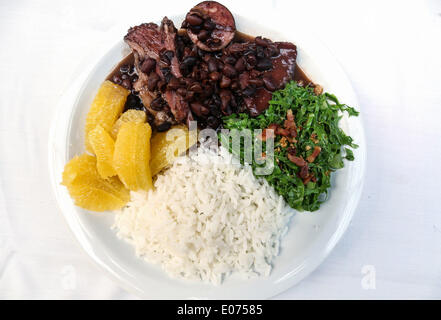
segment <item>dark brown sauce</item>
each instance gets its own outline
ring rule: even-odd
[[[241,32],[240,31],[236,31],[235,36],[233,39],[233,42],[241,42],[252,41],[256,38],[255,37]]]
[[[302,80],[303,82],[304,80],[305,85],[309,85],[313,87],[315,87],[315,84],[310,79],[304,72],[296,62],[296,67],[293,80],[297,82]]]
[[[127,64],[132,66],[134,63],[134,57],[133,53],[131,53],[128,55],[118,63],[106,79],[111,81],[115,75],[121,76],[120,67]],[[313,87],[315,86],[311,79],[309,78],[296,62],[296,67],[294,75],[294,81],[303,81],[305,85],[309,85]],[[234,38],[232,42],[240,42],[253,41],[255,37],[238,31],[237,30]],[[186,34],[186,29],[179,29],[178,34],[182,36]]]
[[[133,65],[134,63],[134,57],[133,52],[132,52],[120,61],[114,68],[111,73],[107,76],[106,80],[108,80],[112,81],[112,78],[116,75],[121,76],[120,68],[124,65]]]

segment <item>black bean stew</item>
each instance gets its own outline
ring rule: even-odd
[[[221,123],[221,118],[232,114],[246,112],[255,117],[266,109],[274,91],[281,89],[291,80],[296,80],[299,84],[315,86],[296,64],[297,51],[294,44],[286,42],[273,42],[266,38],[249,36],[235,30],[234,20],[228,10],[216,2],[206,1],[193,8],[187,15],[181,30],[177,31],[170,20],[164,18],[160,27],[154,24],[144,24],[130,29],[125,39],[132,48],[132,53],[123,60],[107,78],[112,81],[132,91],[126,102],[126,109],[142,109],[147,111],[149,121],[157,131],[167,130],[172,124],[197,120],[200,127],[218,128]],[[227,43],[213,43],[208,39],[227,39]],[[203,34],[204,30],[209,32],[208,37]],[[228,39],[232,31],[234,36]],[[204,11],[199,8],[210,8]]]

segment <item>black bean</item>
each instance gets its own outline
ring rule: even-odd
[[[180,65],[180,70],[184,75],[188,75],[188,73],[190,73],[193,67],[197,62],[198,60],[196,57],[192,56],[186,56],[183,60]]]
[[[123,65],[122,65],[119,70],[121,71],[119,72],[123,73],[121,74],[128,73],[130,69],[130,66],[127,64]]]
[[[279,48],[275,45],[274,44],[269,46],[264,50],[266,51],[268,56],[271,57],[277,56],[281,53],[280,52]]]
[[[184,88],[178,88],[177,91],[178,94],[182,96],[185,96],[187,92],[188,91]]]
[[[129,90],[131,90],[132,86],[130,79],[124,79],[121,84],[123,87]]]
[[[233,81],[231,84],[231,90],[236,91],[240,88],[238,81]]]
[[[134,66],[135,65],[130,65],[128,73],[130,77],[131,76],[136,75],[136,70]]]
[[[196,83],[193,83],[188,89],[191,91],[195,91],[193,92],[198,93],[202,92],[202,88],[200,84],[195,82]]]
[[[224,75],[223,75],[219,85],[221,89],[222,88],[227,88],[229,87],[231,83],[231,79],[227,77]]]
[[[189,27],[189,23],[185,20],[184,20],[181,25],[182,26],[180,27],[185,29]]]
[[[217,94],[213,94],[212,98],[214,103],[215,104],[219,106],[221,105],[221,100],[219,95]]]
[[[165,121],[156,126],[156,128],[158,132],[162,132],[166,131],[171,128],[171,124],[172,123]]]
[[[217,81],[221,78],[221,74],[219,72],[215,71],[216,72],[211,72],[209,75],[210,79],[213,81]]]
[[[250,79],[249,82],[251,84],[255,86],[255,87],[259,87],[263,86],[264,83],[262,79]]]
[[[172,77],[168,83],[167,88],[173,90],[175,90],[179,88],[180,86],[180,82],[176,77]]]
[[[263,77],[263,82],[266,89],[270,91],[275,91],[276,89],[276,87],[271,77],[270,76],[267,76]]]
[[[213,93],[213,88],[209,82],[208,82],[204,85],[203,90],[204,88],[204,96],[211,96]]]
[[[217,38],[209,38],[208,40],[207,38],[206,44],[210,47],[214,47],[218,46],[221,42],[221,39]]]
[[[208,115],[209,113],[210,112],[208,108],[202,105],[202,104],[198,102],[194,102],[190,104],[191,111],[192,110],[197,116],[202,117]]]
[[[124,109],[126,110],[131,109],[142,109],[143,107],[143,106],[139,97],[138,96],[131,93],[132,94],[129,94],[126,100],[126,101]]]
[[[236,98],[233,94],[232,96],[232,100],[231,98],[230,105],[233,107],[237,107],[237,103]]]
[[[263,71],[268,70],[272,68],[272,63],[271,59],[267,58],[261,58],[263,59],[259,59],[256,65],[256,69],[260,71]]]
[[[152,101],[150,105],[151,108],[156,111],[159,111],[163,109],[166,103],[165,103],[164,99],[160,96],[159,96],[152,100]]]
[[[242,58],[239,58],[235,64],[235,68],[239,73],[245,70],[245,68],[246,62],[244,57],[240,57]]]
[[[210,36],[210,32],[206,30],[202,30],[198,33],[197,37],[198,39],[199,40],[203,42],[207,40]]]
[[[248,96],[253,96],[256,92],[256,90],[255,86],[251,85],[249,86],[248,86],[242,91],[243,95]]]
[[[202,58],[205,54],[205,51],[201,50],[203,49],[198,48],[197,53],[197,55],[200,57],[198,58]]]
[[[216,24],[210,19],[206,19],[203,25],[203,28],[206,30],[211,31],[215,29],[216,28]]]
[[[138,76],[136,75],[132,76],[131,79],[132,83],[134,83],[138,80]]]
[[[194,97],[194,92],[192,91],[187,91],[185,98],[186,101],[189,101],[193,99]]]
[[[260,46],[265,47],[267,47],[269,43],[269,40],[261,37],[260,36],[255,38],[255,43]]]
[[[222,116],[221,115],[221,112],[219,108],[216,104],[210,104],[209,107],[210,112],[213,116],[218,117]]]
[[[203,80],[204,80],[208,78],[208,72],[207,72],[203,70],[201,70],[200,73],[200,79]]]
[[[198,34],[202,29],[202,26],[198,25],[199,26],[190,26],[189,29],[190,29],[192,33]]]
[[[246,48],[245,46],[244,48],[244,44],[238,43],[232,43],[228,48],[228,52],[231,54],[238,54],[243,52]]]
[[[195,80],[200,80],[200,76],[199,67],[198,69],[196,65],[194,68],[193,66],[193,71],[190,75],[191,78]]]
[[[262,72],[255,69],[254,69],[250,71],[250,78],[254,79],[259,77],[260,76]]]
[[[231,92],[227,90],[223,89],[220,93],[221,105],[221,109],[223,114],[227,116],[232,114],[232,109],[231,111],[230,103],[232,96]]]
[[[184,43],[182,39],[183,38],[178,35],[176,37],[176,57],[180,60],[182,57],[184,49],[185,44]]]
[[[148,86],[149,91],[153,91],[155,90],[160,79],[160,78],[155,72],[151,72],[148,78],[147,88]]]
[[[230,78],[236,77],[237,73],[236,69],[232,66],[228,64],[225,64],[223,70],[223,74]]]
[[[202,24],[203,23],[203,19],[200,17],[194,14],[191,14],[186,17],[186,21],[192,26],[198,26]]]
[[[157,86],[158,90],[162,91],[161,92],[165,91],[167,84],[164,80],[160,80],[159,82],[158,80]]]
[[[250,54],[246,56],[246,61],[249,66],[254,67],[256,65],[257,61],[257,59],[255,55],[254,54]]]
[[[219,126],[220,122],[218,118],[214,116],[210,116],[208,117],[206,122],[207,122],[208,127],[216,129]]]
[[[248,85],[248,82],[250,78],[248,72],[244,72],[239,75],[239,84],[241,89],[245,89]]]
[[[266,57],[264,49],[262,47],[258,46],[256,50],[256,57],[260,59],[261,58],[262,58]]]
[[[197,46],[193,46],[190,52],[190,55],[197,58],[199,56],[198,51],[199,53],[199,48]],[[196,33],[198,33],[197,31]]]
[[[174,56],[174,52],[170,50],[167,50],[161,54],[161,61],[165,62],[168,65],[170,65],[172,60]]]
[[[122,81],[121,77],[118,75],[114,75],[112,78],[112,82],[114,82],[116,84],[121,85]]]
[[[170,81],[173,76],[171,72],[170,68],[166,67],[168,68],[162,68],[160,69],[164,77],[164,79],[166,82],[167,84]]]
[[[222,58],[222,60],[223,62],[228,64],[233,65],[236,63],[236,59],[232,56],[228,56],[224,55]]]
[[[208,70],[209,72],[213,72],[217,71],[217,66],[216,59],[212,57],[211,56],[207,63],[208,65]]]
[[[144,73],[148,74],[154,69],[156,65],[156,61],[154,59],[148,58],[141,63],[140,70]]]

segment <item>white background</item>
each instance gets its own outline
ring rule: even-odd
[[[441,1],[261,1],[225,1],[224,2],[234,12],[259,18],[262,24],[270,24],[275,28],[288,19],[299,19],[327,45],[345,69],[358,95],[367,137],[368,159],[366,182],[360,203],[348,231],[326,261],[312,274],[298,285],[278,296],[282,299],[336,298],[357,299],[416,298],[441,299],[441,169]],[[98,271],[76,244],[56,205],[48,178],[47,145],[50,122],[60,95],[97,49],[122,37],[128,27],[139,22],[185,12],[194,5],[196,1],[14,1],[0,0],[0,298],[59,299],[119,299],[136,298],[119,287]],[[375,271],[375,289],[365,289],[362,284],[365,270]],[[280,12],[280,22],[265,21],[266,11]]]

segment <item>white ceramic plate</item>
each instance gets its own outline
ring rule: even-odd
[[[75,155],[84,152],[84,128],[86,115],[96,92],[102,82],[113,68],[130,50],[121,40],[101,57],[91,70],[73,80],[72,84],[61,99],[52,125],[49,144],[49,169],[54,190],[59,206],[79,244],[99,267],[125,288],[143,298],[168,299],[198,298],[203,299],[260,299],[272,297],[299,282],[315,269],[331,251],[344,233],[356,208],[361,193],[365,168],[366,152],[364,135],[361,117],[344,117],[341,122],[342,127],[360,146],[355,152],[355,161],[345,163],[345,168],[334,174],[330,199],[324,203],[319,211],[312,213],[298,213],[292,219],[288,234],[283,238],[281,254],[275,260],[274,267],[269,277],[263,277],[252,280],[241,280],[233,276],[219,286],[173,279],[169,278],[158,266],[151,265],[135,256],[134,249],[127,243],[117,238],[111,227],[114,217],[113,213],[95,213],[86,211],[74,206],[65,188],[60,183],[64,164]],[[293,22],[287,22],[290,26],[283,28],[286,32],[263,27],[257,22],[235,14],[237,29],[251,35],[262,35],[276,41],[290,41],[296,44],[299,50],[298,63],[314,82],[321,84],[327,91],[337,95],[341,101],[360,110],[355,94],[347,77],[335,59],[323,45],[300,26],[295,26]],[[179,27],[184,15],[171,18]]]

